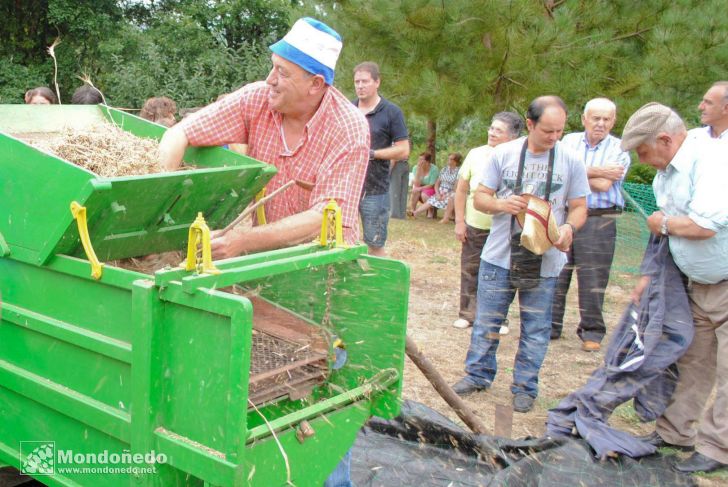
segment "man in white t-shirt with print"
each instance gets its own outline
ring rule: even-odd
[[[511,234],[520,232],[520,228],[512,223],[512,217],[526,210],[528,200],[515,192],[520,161],[523,154],[522,189],[541,198],[546,197],[549,175],[552,171],[549,200],[559,228],[559,237],[543,255],[535,286],[518,290],[521,322],[521,332],[513,372],[513,409],[518,412],[530,412],[538,393],[538,375],[549,344],[551,324],[551,309],[557,277],[566,261],[564,252],[569,249],[575,232],[586,220],[586,197],[590,192],[585,167],[575,152],[559,143],[567,119],[567,108],[558,96],[543,96],[535,99],[529,106],[526,118],[529,135],[504,144],[496,148],[492,161],[487,166],[475,197],[475,209],[493,213],[492,229],[483,250],[478,283],[477,312],[465,365],[466,376],[453,386],[455,392],[462,396],[491,388],[497,369],[496,354],[500,338],[499,330],[505,319],[516,292],[510,281],[511,249]],[[553,153],[553,170],[549,172],[550,160]],[[567,203],[570,210],[567,219],[565,210]]]

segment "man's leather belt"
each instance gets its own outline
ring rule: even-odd
[[[623,210],[622,207],[616,206],[605,208],[600,208],[588,209],[588,216],[595,216],[616,215],[621,214]]]

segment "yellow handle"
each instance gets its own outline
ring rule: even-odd
[[[256,210],[256,214],[257,220],[258,225],[264,225],[267,223],[266,220],[264,205],[260,205]],[[256,202],[260,200],[264,197],[266,192],[266,188],[264,186],[255,197]]]
[[[329,203],[324,207],[320,239],[320,245],[324,246],[339,247],[344,246],[343,237],[342,218],[341,209],[334,199],[330,199]]]
[[[76,221],[81,242],[92,269],[91,276],[97,280],[101,278],[103,266],[99,261],[92,246],[88,230],[87,221],[86,208],[75,201],[73,201],[70,206],[73,217]]]
[[[191,271],[195,270],[199,273],[218,274],[221,272],[212,263],[210,239],[211,241],[210,231],[204,219],[203,215],[200,211],[189,230],[187,257],[184,270]],[[201,247],[201,259],[198,259],[198,251]]]

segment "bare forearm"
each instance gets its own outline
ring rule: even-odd
[[[494,195],[478,190],[474,196],[474,206],[476,210],[486,213],[501,213],[502,209],[498,205],[500,200],[496,199]]]
[[[702,240],[714,237],[716,232],[704,228],[698,225],[691,219],[687,216],[669,216],[667,221],[668,233],[669,234],[689,239]]]
[[[621,179],[624,175],[625,171],[623,166],[618,164],[609,164],[604,166],[596,167],[587,167],[587,177],[591,179],[592,178],[602,178],[607,179],[611,181],[616,181]]]
[[[701,240],[711,238],[715,235],[715,232],[700,226],[693,221],[689,216],[673,216],[667,215],[667,231],[668,235],[673,235],[679,237],[690,239]],[[653,234],[658,236],[662,234],[663,227],[662,225],[666,215],[661,211],[656,211],[647,218],[647,226]]]
[[[570,201],[568,215],[566,219],[566,223],[573,225],[577,229],[581,228],[585,224],[587,217],[587,209],[584,198],[584,203],[574,207]]]
[[[588,180],[589,184],[591,190],[595,192],[604,192],[609,190],[613,185],[613,181],[609,179],[605,178],[600,178],[598,177],[594,178],[590,177]]]
[[[390,147],[383,148],[374,150],[374,155],[375,159],[384,160],[403,160],[409,158],[409,144],[406,140],[404,144],[396,144]]]
[[[313,240],[320,232],[322,216],[320,212],[309,210],[272,223],[243,230],[232,230],[235,250],[237,255],[288,247]]]
[[[455,218],[456,222],[460,222],[464,221],[465,215],[465,211],[467,198],[468,186],[468,181],[459,178],[457,185],[454,197],[454,206]]]
[[[166,171],[174,171],[180,167],[184,153],[189,144],[189,140],[180,126],[170,128],[166,131],[161,140],[159,146],[159,155],[161,167]]]

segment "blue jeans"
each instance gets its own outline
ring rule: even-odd
[[[389,219],[390,207],[390,196],[388,192],[383,194],[371,195],[364,195],[361,199],[359,206],[363,228],[363,238],[365,243],[370,246],[379,248],[384,247],[387,237],[387,228]]]
[[[331,474],[324,483],[324,487],[353,487],[350,476],[350,468],[352,452],[351,448],[345,455]]]
[[[493,265],[481,260],[478,279],[477,304],[476,320],[473,325],[470,348],[467,354],[465,368],[468,380],[479,386],[491,386],[497,371],[496,355],[500,340],[499,329],[505,319],[516,292],[510,285],[509,270]],[[539,283],[535,288],[519,290],[521,329],[518,349],[515,360],[511,390],[513,394],[524,393],[532,397],[538,396],[538,374],[546,354],[550,339],[551,319],[551,310],[557,277],[540,279]]]

